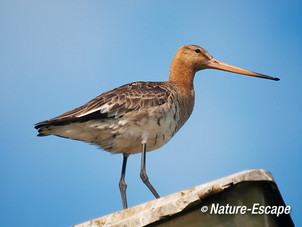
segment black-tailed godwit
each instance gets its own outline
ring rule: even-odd
[[[209,53],[199,46],[193,45],[187,45],[180,48],[177,52],[171,64],[169,80],[164,82],[138,82],[130,83],[106,92],[102,94],[80,107],[70,111],[52,119],[37,123],[35,127],[39,132],[38,136],[54,135],[58,136],[82,141],[99,146],[102,149],[115,154],[123,154],[122,172],[119,184],[124,209],[127,208],[125,175],[127,159],[130,154],[142,153],[140,177],[156,198],[160,197],[154,188],[149,182],[145,167],[146,155],[146,151],[151,151],[159,148],[166,144],[184,124],[192,113],[195,99],[193,81],[196,72],[205,69],[215,69],[273,80],[279,80],[278,78],[267,76],[232,66],[216,60]]]

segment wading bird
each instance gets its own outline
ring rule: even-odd
[[[138,82],[130,83],[106,92],[102,94],[80,107],[70,111],[52,119],[37,123],[35,127],[39,132],[38,136],[54,135],[71,139],[82,141],[99,146],[102,149],[115,154],[123,153],[123,161],[120,181],[119,185],[124,209],[127,208],[125,175],[127,159],[131,154],[142,153],[141,160],[141,164],[140,177],[156,198],[160,197],[149,181],[147,176],[145,167],[146,157],[146,152],[160,148],[167,143],[184,124],[192,113],[195,99],[193,81],[196,72],[205,69],[215,69],[262,78],[274,80],[279,80],[278,78],[272,77],[242,69],[219,61],[213,58],[209,53],[199,46],[193,45],[185,45],[178,50],[171,64],[169,80],[164,82]]]

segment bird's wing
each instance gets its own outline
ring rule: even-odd
[[[68,123],[85,121],[94,119],[117,118],[122,116],[131,111],[138,111],[142,108],[147,109],[167,103],[171,98],[174,99],[170,85],[164,82],[138,82],[134,83],[130,83],[104,93],[98,96],[84,105],[80,107],[65,113],[55,118],[37,123],[35,127],[38,129],[43,126],[52,125],[63,125]]]

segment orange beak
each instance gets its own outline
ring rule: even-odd
[[[216,69],[226,71],[240,74],[257,77],[261,78],[274,80],[276,81],[281,80],[278,78],[269,76],[257,73],[243,69],[227,64],[219,61],[213,58],[209,61],[208,68]]]

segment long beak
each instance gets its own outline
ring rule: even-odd
[[[227,64],[219,61],[213,58],[209,61],[208,68],[209,68],[221,70],[236,73],[251,76],[267,79],[276,80],[274,81],[279,81],[280,79],[278,78],[265,75],[257,73],[243,69]]]

